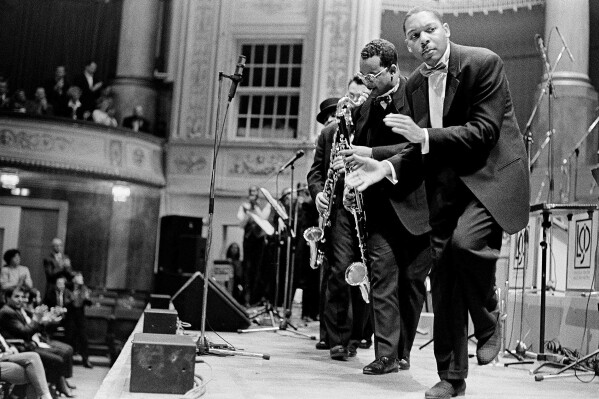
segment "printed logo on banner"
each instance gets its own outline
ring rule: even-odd
[[[574,269],[591,268],[591,241],[592,223],[592,219],[589,219],[576,220],[575,249]]]
[[[513,270],[520,269],[524,269],[526,262],[527,239],[528,231],[529,227],[527,226],[526,228],[518,232],[514,237],[515,241],[514,255]]]

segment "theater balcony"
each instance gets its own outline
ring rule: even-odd
[[[45,118],[13,113],[2,113],[0,117],[0,171],[4,178],[17,175],[19,182],[14,185],[7,179],[0,190],[0,232],[5,238],[3,251],[16,246],[22,251],[23,264],[30,267],[34,284],[43,291],[46,282],[41,261],[49,252],[49,244],[53,237],[64,238],[66,245],[65,252],[70,256],[75,269],[83,271],[89,285],[97,287],[106,286],[139,290],[151,290],[155,246],[161,191],[165,185],[164,158],[164,141],[151,135],[118,128],[110,128],[93,123],[57,118]]]

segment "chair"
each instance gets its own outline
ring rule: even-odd
[[[89,353],[95,355],[108,356],[111,365],[117,359],[118,353],[114,337],[114,308],[111,306],[107,306],[97,303],[94,305],[86,308],[85,312],[88,341]]]

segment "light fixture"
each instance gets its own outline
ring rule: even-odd
[[[16,172],[17,171],[2,170],[0,176],[0,181],[2,188],[11,189],[15,189],[19,182],[19,178]]]
[[[11,189],[11,194],[17,196],[29,196],[30,194],[30,190],[27,188],[17,188],[19,187]]]
[[[113,185],[112,190],[113,200],[116,202],[126,202],[129,197],[131,193],[131,190],[129,186],[122,184],[118,183]]]

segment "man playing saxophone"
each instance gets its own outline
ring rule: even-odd
[[[324,229],[324,251],[325,257],[323,279],[324,294],[321,299],[324,307],[323,312],[326,342],[318,343],[330,349],[331,359],[345,360],[350,356],[355,356],[363,333],[367,310],[358,287],[351,287],[345,281],[345,270],[359,256],[357,252],[357,243],[352,214],[342,205],[344,184],[344,164],[341,157],[335,155],[339,139],[337,122],[324,127],[317,140],[314,160],[307,177],[309,191],[321,215],[329,216]],[[335,109],[340,99],[335,100]]]
[[[428,232],[428,209],[421,175],[416,170],[409,180],[400,181],[395,187],[388,181],[384,180],[368,188],[363,194],[367,235],[367,249],[370,272],[372,319],[374,328],[375,360],[363,369],[363,374],[382,374],[410,369],[409,357],[426,293],[424,282],[431,265]],[[396,50],[393,44],[383,39],[375,39],[362,49],[359,75],[372,91],[366,102],[354,111],[354,116],[356,131],[352,149],[341,151],[347,162],[355,154],[381,160],[398,153],[409,143],[384,125],[383,118],[389,113],[410,114],[405,98],[406,79],[400,75]]]

